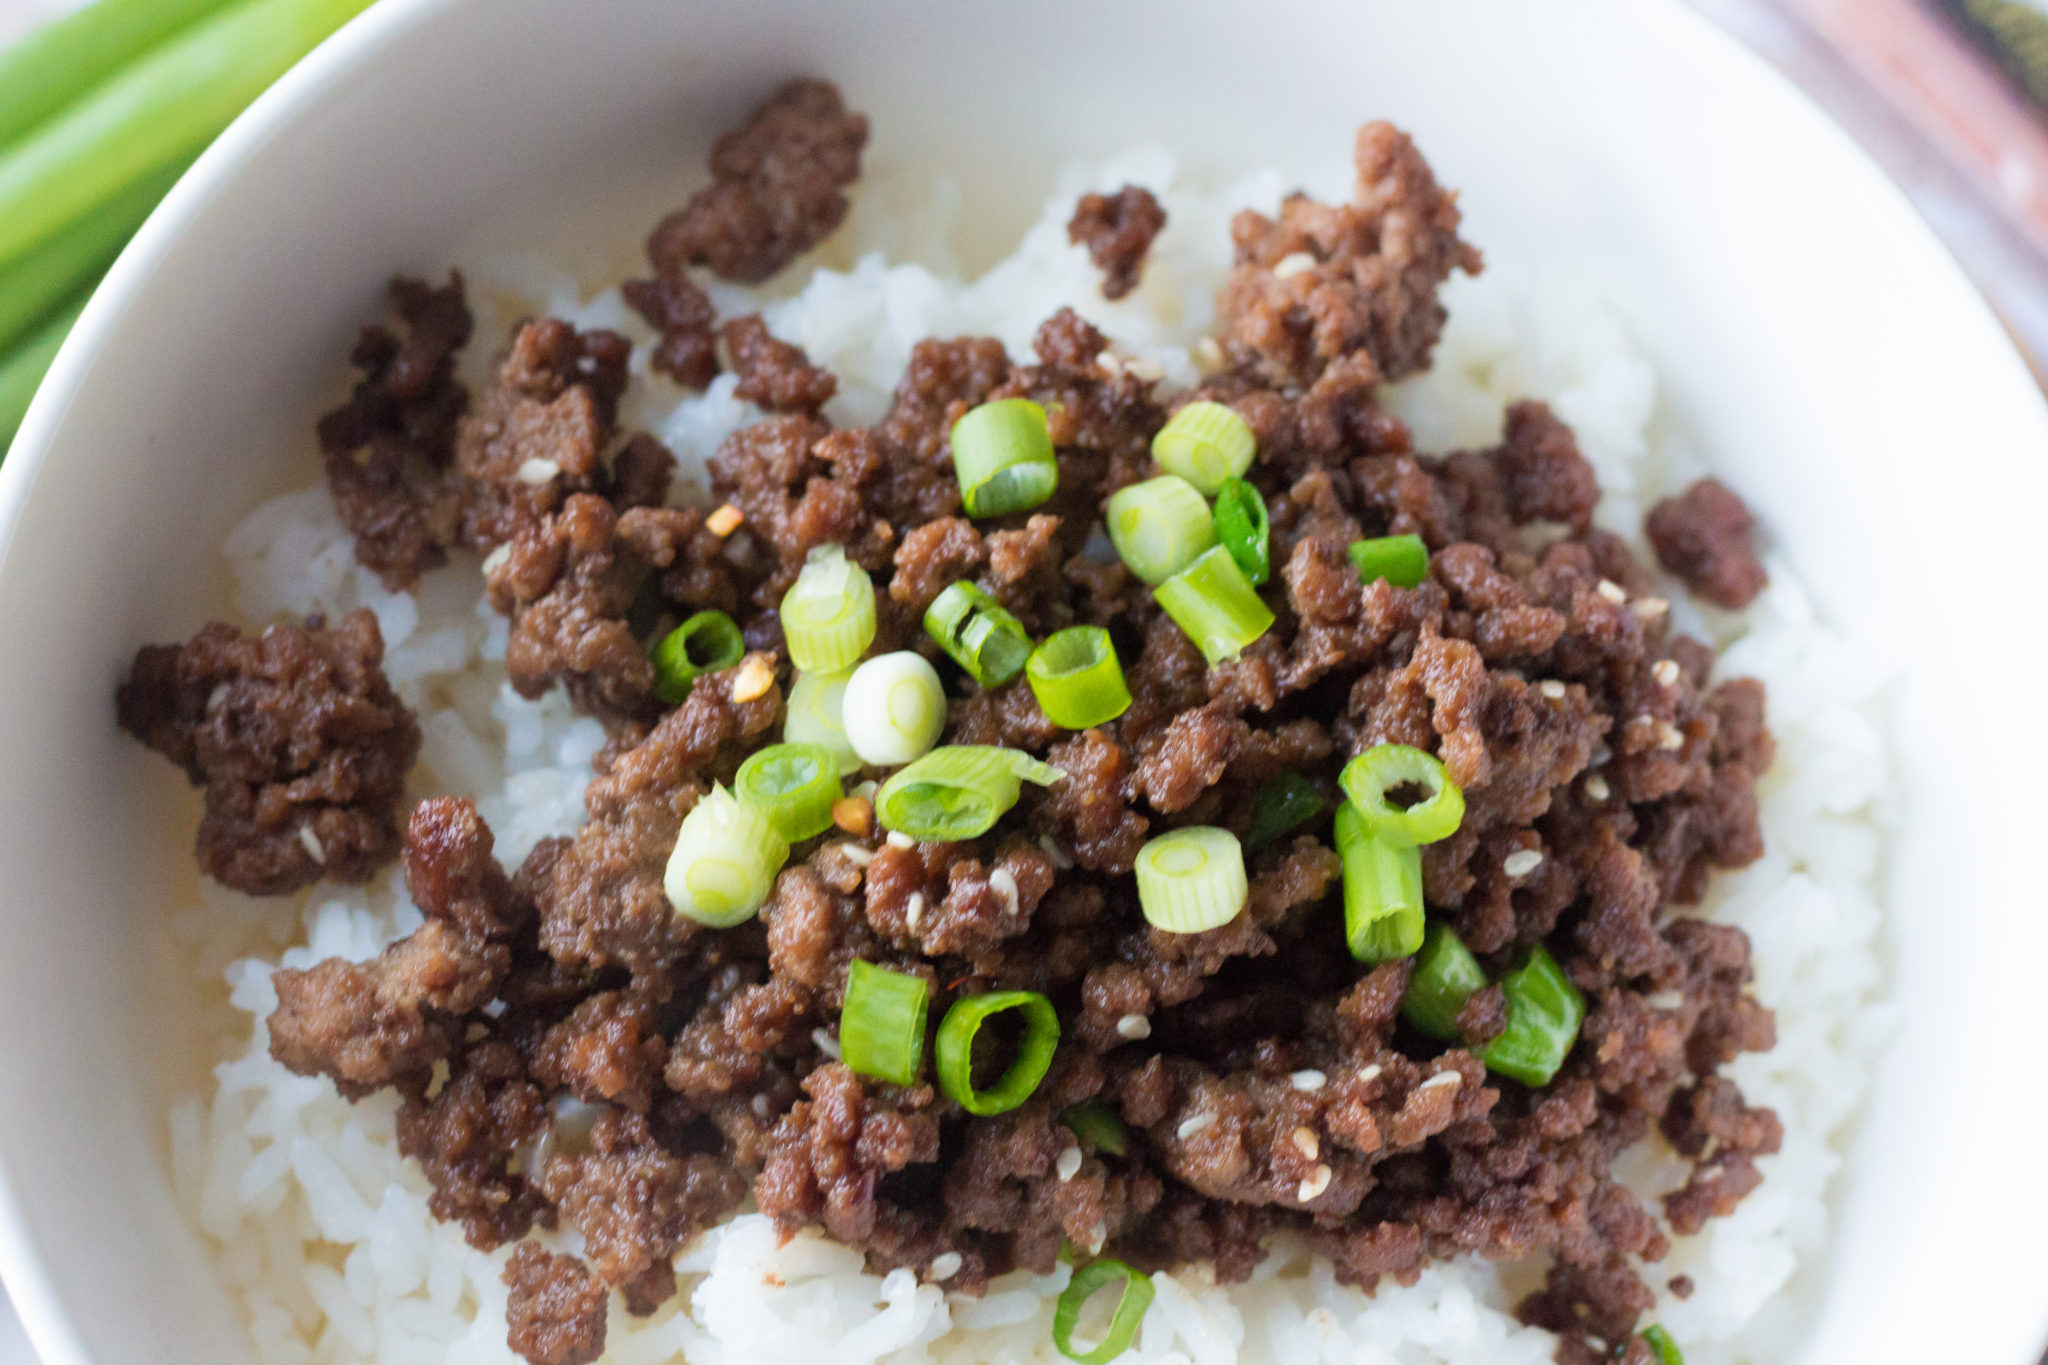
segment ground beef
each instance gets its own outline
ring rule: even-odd
[[[516,1248],[502,1275],[510,1291],[507,1310],[509,1347],[534,1365],[590,1365],[604,1353],[608,1292],[604,1283],[572,1256],[547,1252],[529,1241]]]
[[[317,429],[325,470],[340,518],[355,537],[356,556],[395,590],[445,561],[448,547],[456,542],[467,502],[461,482],[447,478],[459,424],[468,407],[468,392],[454,377],[455,358],[473,329],[459,272],[443,288],[402,276],[389,287],[394,307],[407,332],[403,337],[382,326],[365,327],[350,358],[363,376],[346,403],[322,418]]]
[[[394,695],[381,669],[383,645],[374,615],[359,609],[330,629],[315,617],[304,626],[276,625],[252,637],[220,622],[209,625],[184,645],[144,647],[116,698],[121,726],[182,768],[206,797],[196,844],[200,869],[225,885],[256,895],[286,894],[326,877],[345,882],[363,882],[398,852],[397,814],[406,775],[420,747],[420,730],[412,713]]]
[[[1774,1044],[1741,931],[1684,914],[1715,872],[1762,856],[1755,788],[1774,758],[1760,687],[1712,677],[1712,650],[1673,632],[1650,569],[1594,521],[1599,486],[1570,429],[1540,403],[1511,405],[1498,445],[1430,457],[1377,402],[1380,384],[1425,367],[1444,318],[1437,287],[1481,261],[1457,235],[1458,210],[1403,134],[1377,124],[1360,133],[1354,201],[1240,216],[1217,370],[1196,392],[1238,410],[1260,441],[1250,478],[1270,508],[1273,628],[1216,667],[1093,538],[1106,498],[1154,471],[1148,448],[1171,406],[1070,309],[1045,321],[1024,364],[986,338],[921,341],[879,422],[840,430],[822,417],[834,380],[747,316],[720,331],[741,394],[774,414],[734,432],[710,462],[719,518],[663,505],[674,461],[651,437],[619,441],[620,343],[544,319],[524,324],[459,440],[440,427],[441,483],[461,514],[419,543],[487,548],[491,600],[512,619],[506,670],[528,696],[558,684],[613,727],[576,836],[545,841],[508,877],[466,802],[423,802],[407,831],[407,879],[427,923],[371,960],[280,971],[270,1039],[279,1059],[355,1094],[397,1089],[401,1146],[428,1174],[433,1209],[487,1249],[568,1220],[595,1269],[522,1246],[510,1268],[512,1344],[532,1360],[588,1360],[599,1351],[607,1285],[643,1314],[675,1293],[674,1255],[750,1195],[787,1235],[818,1227],[867,1259],[972,1295],[1011,1269],[1051,1270],[1063,1245],[1153,1268],[1207,1262],[1224,1281],[1250,1276],[1278,1234],[1305,1238],[1345,1284],[1411,1279],[1433,1258],[1546,1258],[1522,1317],[1562,1335],[1562,1361],[1643,1360],[1632,1334],[1652,1300],[1642,1268],[1752,1190],[1783,1129],[1721,1073],[1736,1056]],[[878,649],[923,648],[949,685],[948,742],[1021,748],[1061,769],[976,840],[907,846],[854,819],[796,847],[755,921],[715,931],[673,914],[662,875],[686,812],[780,729],[783,672],[775,606],[813,548],[839,544],[876,579]],[[1215,929],[1172,935],[1144,921],[1131,869],[1147,838],[1193,824],[1250,834],[1291,776],[1328,802],[1351,755],[1390,741],[1437,754],[1466,798],[1458,830],[1420,853],[1426,902],[1496,981],[1542,943],[1587,998],[1579,1040],[1550,1084],[1533,1089],[1490,1072],[1477,1055],[1510,1021],[1498,984],[1470,996],[1448,1047],[1401,1022],[1412,959],[1361,967],[1342,950],[1342,868],[1325,811],[1248,847],[1246,906]],[[632,302],[664,335],[654,365],[687,384],[710,379],[714,318],[688,269],[758,280],[816,242],[840,217],[866,127],[825,87],[800,82],[719,145],[713,186],[660,228]],[[929,1085],[895,1086],[851,1071],[834,1034],[857,960],[923,979],[931,1017],[991,989],[1042,992],[1062,1018],[1062,1041],[1039,1089],[1009,1113],[973,1117]],[[980,688],[922,637],[921,614],[953,582],[974,581],[1039,635],[1085,620],[1110,630],[1132,698],[1123,714],[1077,734],[1051,723],[1026,680]],[[1060,487],[1042,508],[980,523],[962,518],[947,434],[972,405],[1011,396],[1046,407]],[[1753,594],[1747,513],[1705,484],[1652,514],[1659,556],[1711,596]],[[651,625],[709,605],[741,616],[752,655],[668,706],[651,693]],[[352,418],[364,431],[402,429],[399,395],[418,366],[443,374],[454,313],[410,299],[418,359],[371,346]],[[1088,199],[1074,221],[1116,293],[1135,278],[1160,215],[1147,195]],[[1413,533],[1431,550],[1420,584],[1362,583],[1346,552],[1359,537]],[[1690,1175],[1649,1207],[1615,1179],[1616,1159],[1655,1129]],[[1102,1105],[1129,1133],[1123,1153],[1100,1150],[1061,1121],[1080,1102]],[[212,689],[198,685],[125,713],[199,716]]]
[[[1102,292],[1106,299],[1119,299],[1136,289],[1148,250],[1166,221],[1166,214],[1150,191],[1135,185],[1125,185],[1113,194],[1088,193],[1081,197],[1067,226],[1069,242],[1086,247],[1095,266],[1104,273]]]
[[[754,113],[747,125],[721,136],[710,157],[714,184],[698,192],[685,208],[660,223],[647,247],[661,279],[680,279],[688,266],[701,265],[723,278],[742,283],[760,283],[832,234],[844,218],[849,205],[843,190],[857,178],[868,129],[866,118],[847,111],[836,88],[820,80],[796,80],[783,87]]]
[[[1662,566],[1684,580],[1689,588],[1724,608],[1737,609],[1747,606],[1767,584],[1767,574],[1753,546],[1755,520],[1742,500],[1718,480],[1706,477],[1692,484],[1682,495],[1659,502],[1652,509],[1644,526]]]

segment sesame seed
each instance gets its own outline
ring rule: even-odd
[[[856,867],[864,869],[871,864],[874,855],[872,851],[859,844],[851,842],[842,842],[834,846],[834,852]]]
[[[750,1103],[750,1107],[756,1118],[762,1120],[766,1120],[771,1112],[771,1105],[767,1094],[755,1094]]]
[[[1675,1010],[1681,1008],[1684,1002],[1683,993],[1677,990],[1666,990],[1650,994],[1643,997],[1644,1004],[1651,1008],[1661,1010]]]
[[[964,1259],[960,1253],[948,1251],[934,1258],[929,1266],[929,1279],[933,1281],[945,1281],[960,1273],[964,1265]]]
[[[735,504],[727,503],[706,517],[705,527],[720,539],[727,537],[741,525],[745,516]]]
[[[544,486],[562,473],[560,464],[555,461],[538,457],[530,458],[523,462],[516,472],[515,477],[522,483],[532,487]]]
[[[890,831],[887,837],[887,842],[892,846],[901,850],[909,850],[915,847],[915,841],[909,836],[899,831]]]
[[[1543,862],[1544,856],[1541,851],[1529,849],[1520,849],[1508,855],[1502,863],[1503,870],[1510,878],[1519,880],[1529,875]]]
[[[1636,600],[1631,605],[1631,611],[1641,618],[1648,619],[1662,615],[1669,610],[1669,603],[1664,597],[1648,596]]]
[[[1050,834],[1040,836],[1037,842],[1038,846],[1047,856],[1056,870],[1069,870],[1075,866],[1074,861]]]
[[[878,785],[876,781],[869,779],[856,784],[850,791],[849,795],[872,801],[878,789]]]
[[[1165,371],[1159,363],[1147,357],[1134,357],[1127,360],[1125,364],[1126,371],[1134,378],[1147,383],[1156,383],[1164,379]]]
[[[1317,263],[1315,257],[1306,251],[1291,253],[1279,260],[1273,268],[1272,273],[1276,279],[1285,280],[1314,269]]]
[[[1656,732],[1660,749],[1674,751],[1682,748],[1684,741],[1683,733],[1668,721],[1660,719],[1656,721]]]
[[[1563,682],[1552,679],[1541,682],[1538,689],[1542,696],[1552,700],[1561,700],[1567,695],[1567,687]]]
[[[1196,345],[1194,353],[1197,360],[1204,368],[1217,369],[1223,366],[1225,359],[1221,346],[1214,337],[1204,336]]]
[[[1015,877],[1008,869],[999,867],[989,874],[988,883],[992,890],[1005,901],[1005,914],[1013,916],[1020,912],[1020,893]]]
[[[1370,1063],[1356,1073],[1355,1079],[1359,1084],[1369,1083],[1379,1078],[1383,1071],[1383,1067],[1378,1063]]]
[[[1120,1017],[1115,1026],[1118,1034],[1125,1039],[1135,1041],[1147,1038],[1151,1035],[1152,1029],[1149,1019],[1141,1014],[1129,1013]]]
[[[311,858],[317,863],[324,865],[326,860],[324,846],[322,842],[309,824],[302,824],[298,831],[299,841]]]
[[[1117,378],[1123,369],[1123,361],[1113,350],[1105,349],[1096,356],[1096,364],[1101,369],[1112,379]]]
[[[1215,1124],[1218,1117],[1213,1113],[1205,1112],[1193,1116],[1181,1122],[1176,1129],[1177,1137],[1182,1140],[1187,1140],[1199,1134]]]
[[[1323,1071],[1315,1069],[1304,1069],[1293,1073],[1290,1078],[1293,1088],[1299,1091],[1308,1092],[1319,1091],[1326,1083],[1327,1077]]]
[[[1704,1184],[1719,1180],[1725,1175],[1725,1168],[1717,1166],[1703,1171],[1697,1171],[1693,1177],[1693,1183]]]
[[[1595,590],[1601,597],[1610,602],[1618,605],[1627,602],[1627,594],[1619,585],[1608,579],[1601,579]]]
[[[907,927],[914,932],[917,928],[924,912],[926,903],[924,894],[919,891],[912,893],[907,902],[905,918]]]
[[[765,654],[753,653],[747,656],[736,669],[731,686],[731,699],[738,703],[750,702],[766,694],[773,685],[775,674],[774,667]]]
[[[1333,1170],[1327,1165],[1318,1163],[1312,1175],[1301,1182],[1297,1191],[1298,1202],[1306,1203],[1321,1195],[1330,1186],[1333,1176]]]
[[[1083,1163],[1083,1154],[1077,1146],[1069,1146],[1062,1151],[1056,1162],[1055,1170],[1058,1179],[1062,1184],[1071,1181],[1079,1172]]]
[[[1106,1242],[1108,1233],[1106,1222],[1099,1220],[1091,1229],[1087,1249],[1091,1256],[1099,1253]]]
[[[814,1045],[831,1060],[838,1061],[842,1057],[839,1040],[830,1032],[821,1026],[813,1030],[811,1035]]]
[[[834,803],[832,810],[832,818],[835,826],[849,833],[864,836],[870,828],[873,812],[871,801],[861,797],[845,797]],[[862,849],[863,854],[871,858],[866,849]]]
[[[1309,1160],[1315,1160],[1319,1154],[1319,1139],[1314,1130],[1306,1126],[1296,1126],[1291,1135],[1291,1140],[1296,1149]]]
[[[1668,688],[1679,682],[1680,668],[1673,659],[1661,659],[1652,668],[1652,676],[1659,685]]]
[[[1462,1074],[1455,1070],[1445,1070],[1432,1075],[1417,1087],[1417,1091],[1439,1088],[1456,1089],[1462,1085]]]
[[[487,555],[482,562],[482,572],[487,576],[492,574],[510,559],[513,550],[509,541],[498,546]]]
[[[1611,787],[1604,777],[1597,773],[1588,776],[1584,783],[1584,789],[1588,797],[1595,801],[1604,802],[1611,797]]]

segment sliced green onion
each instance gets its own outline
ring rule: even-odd
[[[986,402],[968,411],[951,428],[951,448],[965,509],[970,517],[989,518],[1027,510],[1045,503],[1057,486],[1058,468],[1044,408],[1037,403],[1020,397]]]
[[[1656,1365],[1684,1365],[1684,1354],[1668,1331],[1658,1324],[1652,1324],[1640,1334],[1652,1353]]]
[[[944,689],[934,666],[913,651],[898,651],[863,662],[853,672],[844,695],[842,720],[849,743],[864,762],[879,766],[892,766],[911,762],[929,751],[943,732],[947,711]]]
[[[735,666],[745,655],[745,642],[738,624],[725,612],[710,610],[695,613],[658,642],[651,656],[656,674],[656,696],[672,706],[686,700],[695,677]]]
[[[93,86],[223,4],[223,0],[99,0],[32,30],[12,45],[0,50],[0,145],[12,141],[90,90]]]
[[[1114,1259],[1102,1259],[1076,1271],[1056,1302],[1053,1330],[1054,1344],[1063,1355],[1081,1365],[1108,1365],[1133,1345],[1157,1290],[1151,1280],[1130,1266]],[[1120,1297],[1109,1326],[1101,1340],[1091,1348],[1085,1349],[1073,1340],[1084,1306],[1096,1293],[1114,1285]]]
[[[1371,831],[1386,842],[1434,843],[1456,832],[1464,817],[1464,796],[1439,759],[1410,745],[1381,743],[1348,761],[1340,776],[1340,785]],[[1390,799],[1389,792],[1410,785],[1424,789],[1424,799],[1404,808]]]
[[[846,735],[843,722],[843,697],[853,670],[827,673],[806,672],[798,674],[793,681],[787,698],[783,734],[787,742],[820,746],[833,753],[838,760],[842,774],[856,770],[861,766],[861,760]]]
[[[1487,985],[1483,969],[1456,933],[1441,923],[1429,925],[1400,1007],[1402,1016],[1419,1031],[1444,1041],[1457,1041],[1460,1036],[1455,1019],[1471,995]]]
[[[985,1116],[1010,1111],[1024,1104],[1044,1078],[1056,1052],[1061,1030],[1056,1012],[1047,997],[1030,991],[1002,991],[960,999],[949,1009],[938,1030],[936,1042],[937,1077],[942,1091],[971,1114]],[[973,1043],[983,1025],[996,1014],[1019,1011],[1024,1029],[1014,1062],[990,1089],[976,1089],[973,1076]]]
[[[752,917],[769,896],[775,876],[789,857],[788,843],[765,811],[739,800],[718,784],[686,815],[666,869],[664,888],[677,913],[713,928],[732,927]]]
[[[922,977],[881,967],[858,958],[851,962],[840,1022],[839,1040],[844,1064],[851,1070],[901,1086],[916,1084],[922,1067],[930,987]]]
[[[894,774],[876,794],[875,808],[882,827],[924,841],[951,842],[973,838],[987,832],[1017,801],[1024,779],[1046,786],[1067,776],[1064,771],[1015,750],[991,746],[947,746],[936,749]]]
[[[1108,631],[1100,626],[1075,626],[1054,633],[1033,651],[1025,668],[1029,685],[1048,718],[1065,729],[1080,730],[1106,723],[1125,712],[1133,702]]]
[[[1229,551],[1251,584],[1264,584],[1270,576],[1270,518],[1263,498],[1255,487],[1241,478],[1233,477],[1224,480],[1217,494],[1213,515],[1213,524],[1217,540]]]
[[[71,223],[116,197],[127,186],[161,167],[194,155],[302,56],[367,5],[368,0],[249,0],[188,27],[155,50],[118,70],[0,152],[0,260],[6,260],[65,231]]]
[[[1205,496],[1214,496],[1226,478],[1242,476],[1252,463],[1257,447],[1255,434],[1243,418],[1225,404],[1205,400],[1191,403],[1177,411],[1154,437],[1151,448],[1154,459],[1164,469],[1187,480]]]
[[[1340,807],[1335,820],[1335,845],[1342,859],[1346,936],[1351,955],[1360,962],[1375,963],[1411,956],[1421,947],[1426,927],[1419,851],[1414,845],[1390,843],[1372,835],[1356,807],[1347,801]]]
[[[801,671],[835,672],[851,667],[872,643],[876,632],[876,603],[872,580],[864,569],[848,560],[839,545],[827,545],[812,549],[800,574],[780,603],[780,616],[791,659]]]
[[[928,634],[986,690],[1009,683],[1024,666],[1033,644],[1023,625],[990,594],[973,583],[963,580],[952,584],[939,594],[925,614],[924,625]]]
[[[1198,555],[1217,543],[1216,531],[1209,507],[1198,490],[1184,478],[1168,474],[1121,489],[1109,499],[1104,513],[1108,535],[1122,562],[1145,583],[1156,586],[1191,563]]]
[[[1172,619],[1191,637],[1211,665],[1233,658],[1274,624],[1274,615],[1255,592],[1229,551],[1217,545],[1196,558],[1189,566],[1154,589],[1154,598]]]
[[[180,176],[188,164],[181,160],[135,182],[94,212],[68,226],[64,232],[0,268],[0,354],[4,354],[37,321],[78,291],[86,288],[110,266],[122,248]],[[88,11],[109,1],[95,0]],[[0,92],[5,90],[4,78],[0,78]]]
[[[1124,1156],[1128,1150],[1129,1131],[1116,1112],[1100,1101],[1090,1100],[1073,1106],[1062,1112],[1059,1120],[1080,1140],[1095,1150],[1114,1156]]]
[[[1426,545],[1418,535],[1406,534],[1353,542],[1348,548],[1348,554],[1363,582],[1370,583],[1383,577],[1398,587],[1406,589],[1414,588],[1422,582],[1427,573],[1429,559]]]
[[[1248,885],[1240,841],[1228,831],[1214,826],[1189,826],[1148,841],[1137,854],[1135,869],[1140,905],[1147,922],[1169,933],[1193,933],[1214,929],[1231,921],[1246,906]]]
[[[1322,814],[1326,807],[1324,799],[1311,781],[1299,772],[1288,770],[1260,788],[1255,796],[1252,818],[1243,842],[1246,850],[1255,851],[1266,847]]]
[[[1540,943],[1531,947],[1522,965],[1502,978],[1500,984],[1508,1009],[1505,1029],[1477,1052],[1490,1068],[1532,1087],[1548,1085],[1576,1042],[1586,1009],[1584,998],[1553,957]]]
[[[784,838],[793,845],[831,828],[833,805],[844,795],[837,755],[822,745],[784,742],[759,749],[740,766],[733,782],[736,796],[764,810]]]

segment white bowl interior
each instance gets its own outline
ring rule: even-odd
[[[1765,69],[1668,0],[1274,1],[1251,12],[1222,0],[1048,1],[1031,6],[672,0],[527,0],[385,0],[264,100],[192,173],[124,258],[71,341],[0,478],[0,772],[0,858],[13,888],[0,908],[0,1264],[50,1365],[244,1360],[234,1313],[167,1196],[163,1093],[193,1052],[147,961],[189,868],[190,805],[161,763],[115,733],[111,692],[138,642],[182,636],[212,602],[219,536],[261,494],[307,478],[305,430],[393,269],[439,273],[486,223],[550,221],[612,240],[649,222],[705,141],[782,76],[814,70],[839,80],[874,121],[876,153],[953,172],[992,241],[1021,229],[1057,161],[1159,141],[1199,167],[1326,166],[1363,118],[1389,115],[1412,129],[1448,183],[1462,187],[1475,241],[1599,261],[1660,376],[1672,415],[1753,503],[1832,621],[1899,654],[1900,835],[1889,851],[1891,994],[1903,1017],[1848,1155],[1811,1362],[1928,1358],[2031,1363],[2048,1313],[2048,1183],[2033,1149],[2048,1103],[2025,1079],[2048,929],[2027,828],[2048,743],[2003,696],[2023,686],[2039,649],[1996,630],[2029,579],[2035,509],[2048,504],[2048,422],[2029,378],[1987,311],[1902,200],[1834,128]],[[1960,592],[1965,566],[1990,587]]]

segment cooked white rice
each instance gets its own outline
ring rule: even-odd
[[[177,922],[195,990],[228,988],[211,1091],[179,1100],[168,1118],[176,1196],[212,1246],[263,1362],[515,1362],[505,1343],[502,1253],[484,1256],[426,1211],[427,1182],[395,1149],[393,1097],[346,1104],[326,1081],[293,1077],[266,1054],[271,969],[340,955],[362,960],[421,922],[395,869],[364,889],[319,888],[294,902],[257,902],[209,885]],[[1876,889],[1887,759],[1872,700],[1884,672],[1816,619],[1787,565],[1772,563],[1772,588],[1744,615],[1681,613],[1725,646],[1721,671],[1765,680],[1781,757],[1762,794],[1767,857],[1715,885],[1712,914],[1747,930],[1755,945],[1758,996],[1778,1012],[1779,1046],[1732,1068],[1748,1097],[1779,1112],[1786,1137],[1758,1192],[1653,1272],[1693,1277],[1696,1292],[1657,1311],[1696,1365],[1778,1358],[1800,1320],[1827,1239],[1829,1183],[1881,1032]],[[887,178],[869,188],[836,249],[866,250],[847,271],[818,270],[800,293],[767,302],[770,326],[842,377],[830,415],[847,423],[873,420],[918,338],[991,333],[1022,355],[1040,320],[1069,303],[1101,325],[1123,353],[1188,383],[1229,257],[1227,218],[1239,206],[1277,202],[1279,181],[1265,174],[1218,191],[1181,182],[1167,154],[1143,151],[1069,178],[1011,257],[971,282],[949,273],[945,187],[920,186],[921,208]],[[322,486],[268,501],[236,528],[224,547],[245,621],[370,606],[381,620],[393,685],[422,715],[420,788],[475,796],[510,864],[542,837],[575,830],[601,729],[556,695],[527,703],[504,683],[505,624],[484,605],[476,566],[457,564],[394,596],[360,569]],[[1051,1361],[1050,1311],[1068,1273],[1006,1276],[984,1300],[951,1299],[905,1272],[872,1277],[856,1254],[809,1235],[781,1247],[763,1216],[741,1214],[682,1257],[683,1292],[649,1320],[612,1310],[609,1361],[732,1365]],[[1634,536],[1643,506],[1697,472],[1657,434],[1655,376],[1587,281],[1500,265],[1447,291],[1452,320],[1433,371],[1392,396],[1428,450],[1491,442],[1509,398],[1543,396],[1574,426],[1606,489],[1603,521]],[[1326,1265],[1283,1247],[1247,1285],[1220,1287],[1201,1268],[1159,1277],[1133,1365],[1543,1362],[1553,1344],[1509,1312],[1532,1269],[1450,1264],[1371,1297],[1336,1285]],[[1154,189],[1170,214],[1138,292],[1116,305],[1098,298],[1096,273],[1062,230],[1075,193],[1134,181]],[[523,258],[470,265],[480,341],[465,363],[477,383],[512,318],[539,310],[649,338],[612,289],[588,298],[545,263]],[[692,469],[753,412],[724,376],[699,397],[645,376],[642,345],[624,420],[659,433]],[[1630,1170],[1645,1193],[1672,1188],[1681,1169],[1647,1143]],[[759,306],[755,295],[719,288],[722,311]],[[890,259],[909,244],[927,265]]]

